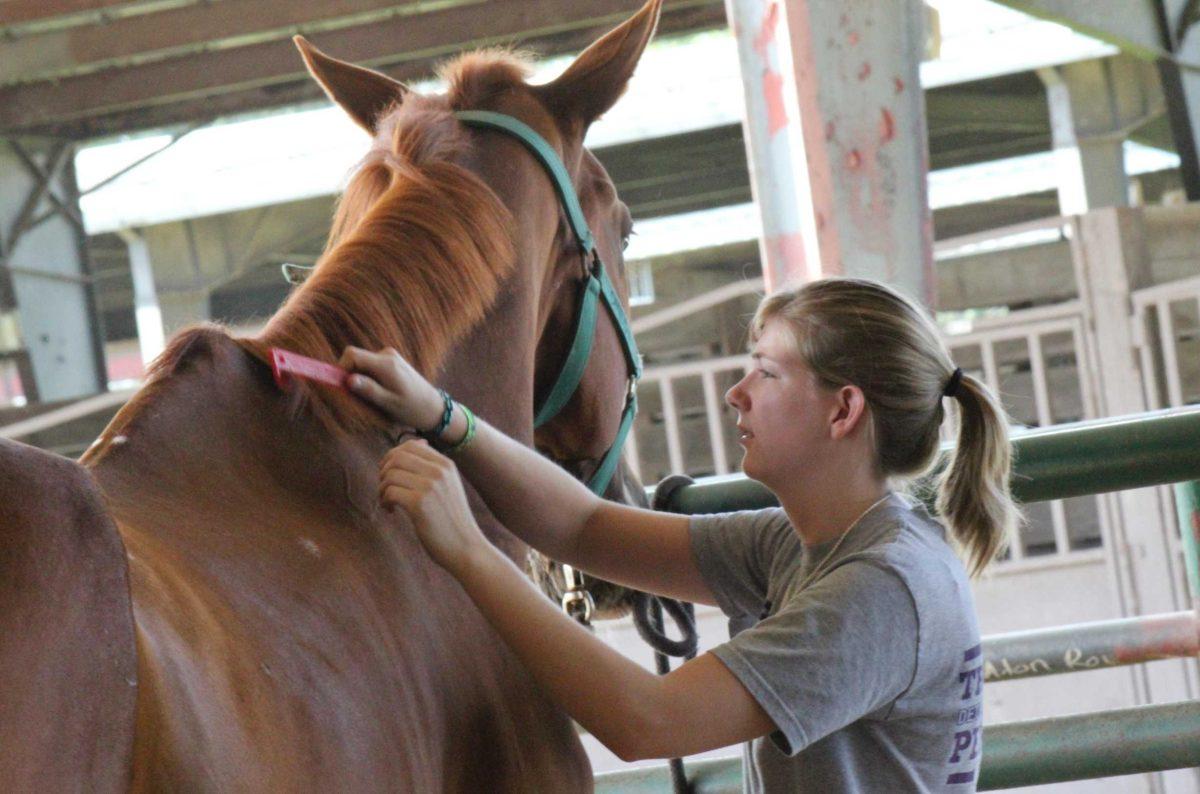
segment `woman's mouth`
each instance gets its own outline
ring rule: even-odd
[[[753,432],[739,425],[737,428],[739,432],[739,443],[744,443],[753,438],[754,436]]]

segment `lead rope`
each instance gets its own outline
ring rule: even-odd
[[[685,662],[695,658],[698,648],[698,633],[695,622],[694,606],[689,603],[638,593],[635,597],[635,624],[643,638],[655,648],[655,664],[658,675],[667,675],[671,669],[669,658],[657,642],[644,635],[636,617],[645,607],[638,603],[643,602],[649,606],[646,623],[653,631],[656,640],[661,640],[663,645],[670,645],[669,654],[682,657]],[[672,475],[660,481],[656,487],[651,509],[668,511],[671,498],[678,489],[693,482],[692,478],[685,475]],[[687,779],[682,758],[671,758],[669,764],[673,794],[691,794],[692,788]],[[663,611],[664,607],[680,629],[683,637],[678,643],[667,638],[663,623]]]

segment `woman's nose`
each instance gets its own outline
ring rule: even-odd
[[[744,377],[726,392],[725,399],[728,404],[738,410],[743,412],[748,405],[748,398],[743,386],[747,377]]]

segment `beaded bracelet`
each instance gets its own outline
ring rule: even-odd
[[[434,429],[423,431],[419,431],[419,435],[432,443],[440,440],[441,435],[450,424],[453,410],[454,402],[448,393],[443,389],[438,390],[443,399],[444,403],[444,410],[439,424]]]
[[[476,418],[472,411],[464,405],[459,402],[459,406],[463,412],[467,420],[467,428],[463,438],[447,449],[447,453],[451,455],[457,454],[467,448],[475,438],[477,426]]]

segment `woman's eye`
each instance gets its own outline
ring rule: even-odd
[[[758,371],[762,376],[768,378],[772,378],[776,376],[764,369],[760,368],[759,367]]]

